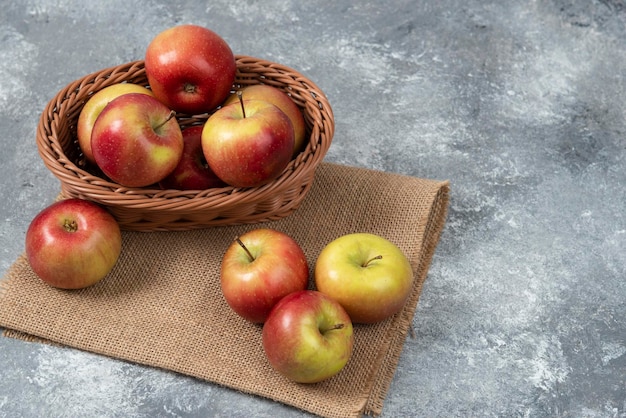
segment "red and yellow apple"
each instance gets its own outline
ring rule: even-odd
[[[411,291],[413,278],[412,267],[404,254],[394,243],[378,235],[367,233],[352,233],[336,238],[324,247],[317,258],[314,270],[314,279],[317,290],[326,294],[339,302],[349,314],[353,322],[369,324],[378,322],[388,318],[402,309]]]
[[[206,189],[227,186],[224,182],[216,176],[208,165],[204,156],[201,143],[201,137],[203,125],[194,125],[182,130],[184,146],[182,155],[180,160],[173,172],[160,182],[161,187],[165,189],[192,190],[202,190]]]
[[[225,299],[229,306],[239,315],[249,321],[256,323],[263,323],[276,303],[286,295],[295,291],[306,289],[308,284],[309,272],[308,264],[305,254],[297,242],[285,233],[273,229],[259,228],[247,232],[233,241],[224,254],[221,266],[221,288]]]
[[[316,383],[336,375],[345,367],[352,355],[354,337],[351,319],[339,303],[323,293],[313,290],[305,290],[289,294],[279,301],[272,310],[262,329],[262,341],[265,354],[272,367],[290,380],[301,383]]]
[[[283,111],[289,118],[292,123],[294,130],[294,150],[292,156],[296,155],[303,149],[306,139],[306,127],[304,118],[302,112],[292,98],[281,90],[270,85],[264,84],[257,84],[243,87],[240,91],[244,100],[265,100],[275,105]],[[237,93],[232,93],[223,104],[226,105],[239,101]]]
[[[173,111],[152,96],[136,93],[129,93],[118,97],[109,103],[102,111],[94,124],[91,141],[93,155],[97,165],[109,178],[123,186],[132,187],[143,187],[157,183],[169,175],[177,166],[182,156],[184,145],[181,129]]]
[[[150,89],[140,85],[131,83],[121,83],[108,86],[98,91],[92,95],[81,110],[77,123],[77,136],[79,146],[87,161],[91,163],[95,163],[91,149],[91,135],[94,123],[97,118],[106,105],[114,99],[124,94],[131,93],[141,93],[149,95],[153,95]]]
[[[54,203],[40,211],[32,220],[26,233],[25,244],[26,257],[34,273],[51,286],[66,289],[80,289],[94,284],[106,277],[116,264],[121,252],[122,237],[118,223],[109,212],[94,202],[78,199],[66,199]]]
[[[293,151],[294,135],[293,127],[287,115],[276,106],[268,102],[259,100],[244,100],[239,103],[232,103],[219,109],[209,117],[205,124],[202,134],[202,146],[207,162],[216,175],[229,185],[236,187],[256,187],[267,183],[279,176],[289,163]]]
[[[196,25],[186,24],[169,28],[156,35],[148,45],[145,56],[145,69],[149,84],[156,97],[176,112],[190,114],[203,114],[211,111],[220,105],[230,93],[235,78],[236,62],[233,52],[225,40],[210,29]]]

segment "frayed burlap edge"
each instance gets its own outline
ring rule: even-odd
[[[394,376],[402,351],[407,334],[411,328],[414,315],[421,292],[447,216],[449,197],[449,182],[444,182],[433,202],[433,206],[430,212],[430,217],[425,227],[421,251],[421,256],[414,272],[415,276],[415,284],[410,297],[400,315],[397,329],[389,329],[389,350],[381,350],[381,358],[376,359],[376,363],[381,365],[372,369],[379,375],[370,379],[371,384],[365,394],[365,403],[361,413],[372,416],[379,416],[382,412],[385,398]],[[397,332],[399,328],[402,332]]]

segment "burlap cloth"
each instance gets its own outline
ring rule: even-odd
[[[427,180],[323,162],[318,169],[313,186],[299,209],[286,218],[264,224],[223,227],[181,232],[124,232],[122,254],[111,274],[95,286],[77,291],[64,291],[47,286],[34,275],[23,255],[18,258],[0,284],[0,326],[5,327],[5,336],[53,342],[120,359],[179,372],[244,392],[272,399],[321,416],[334,417],[357,417],[363,414],[379,415],[402,349],[435,248],[445,221],[448,199],[448,182]],[[314,385],[297,384],[284,379],[271,368],[263,353],[260,326],[248,323],[233,313],[223,299],[219,284],[220,260],[226,248],[237,235],[260,225],[285,231],[302,245],[312,269],[317,256],[326,243],[343,234],[360,231],[376,233],[396,243],[408,257],[414,269],[414,286],[409,300],[401,313],[379,324],[355,327],[355,343],[353,355],[345,368],[335,377]]]

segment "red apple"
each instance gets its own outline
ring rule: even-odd
[[[306,289],[308,284],[309,270],[306,257],[298,243],[286,234],[276,230],[264,228],[260,228],[249,231],[238,238],[229,246],[223,257],[221,268],[221,286],[224,297],[231,308],[239,315],[249,321],[256,323],[263,323],[274,305],[284,296],[295,291]]]
[[[109,102],[123,94],[130,93],[141,93],[149,95],[153,95],[151,91],[145,87],[140,85],[129,83],[121,83],[108,86],[98,91],[92,95],[81,110],[77,123],[77,133],[78,143],[87,161],[91,163],[95,163],[91,149],[91,135],[94,123],[100,113]]]
[[[281,90],[270,85],[261,84],[247,86],[241,89],[244,100],[250,100],[254,99],[267,101],[279,107],[290,119],[294,128],[294,151],[292,156],[297,155],[303,148],[306,138],[306,127],[304,118],[302,112],[295,102],[285,93]],[[238,97],[237,93],[232,93],[226,100],[224,105],[230,104],[238,101]]]
[[[156,97],[176,112],[191,114],[201,114],[211,111],[221,104],[230,93],[235,78],[236,64],[234,54],[225,40],[213,31],[200,26],[187,24],[172,27],[159,33],[148,45],[145,56],[145,70],[148,81]]]
[[[25,253],[32,269],[44,282],[58,288],[69,289],[79,289],[95,284],[104,278],[112,269],[120,256],[122,240],[119,225],[112,215],[102,207],[92,202],[79,199],[66,199],[52,204],[37,214],[32,220],[26,233]]]
[[[230,185],[236,187],[256,187],[267,183],[276,178],[285,168],[291,159],[293,149],[294,135],[293,127],[287,115],[277,107],[268,102],[257,100],[246,100],[222,107],[209,117],[205,124],[202,134],[202,147],[208,163],[217,176]]]
[[[272,367],[290,380],[301,383],[315,383],[332,377],[343,369],[351,357],[354,342],[353,327],[349,316],[339,303],[323,293],[311,289],[287,294],[272,310],[262,329],[262,340],[265,353]]]
[[[177,166],[172,173],[160,182],[161,187],[165,189],[194,190],[202,190],[210,188],[222,187],[227,185],[215,175],[207,163],[202,150],[201,140],[201,136],[203,125],[195,125],[182,130],[184,144],[183,153]]]
[[[171,110],[157,99],[148,95],[136,93],[128,93],[113,100],[104,108],[96,120],[93,128],[91,141],[92,151],[97,165],[111,180],[128,187],[143,187],[157,183],[169,175],[178,164],[182,156],[184,144],[181,129]]]
[[[413,277],[411,265],[401,250],[394,244],[381,236],[365,233],[354,233],[339,237],[327,244],[320,253],[316,261],[314,276],[316,288],[339,302],[346,310],[354,323],[375,323],[388,318],[402,309],[411,290]]]

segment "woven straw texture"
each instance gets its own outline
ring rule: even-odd
[[[198,191],[162,190],[157,187],[135,188],[125,187],[111,181],[96,167],[87,163],[76,140],[76,123],[83,107],[92,94],[108,86],[124,82],[147,85],[144,63],[140,60],[101,70],[70,83],[51,99],[42,113],[37,131],[37,146],[43,162],[60,181],[63,196],[91,200],[108,207],[123,229],[145,231],[168,230],[185,230],[210,226],[241,224],[279,219],[288,215],[298,207],[312,184],[316,167],[321,163],[331,143],[334,132],[334,117],[331,107],[321,89],[297,71],[283,65],[252,57],[238,55],[235,88],[262,83],[276,87],[289,95],[302,111],[307,128],[308,140],[303,151],[296,156],[276,179],[265,185],[254,188],[216,188]],[[204,123],[208,114],[198,115],[176,115],[181,127]]]
[[[23,255],[16,261],[0,284],[0,326],[7,328],[5,335],[34,340],[42,339],[125,360],[172,370],[248,393],[266,397],[321,416],[334,417],[357,417],[364,413],[376,415],[380,413],[414,314],[420,293],[445,220],[449,191],[447,182],[421,179],[323,162],[318,169],[313,187],[298,210],[288,217],[262,224],[217,227],[197,230],[148,233],[127,231],[123,232],[123,252],[113,271],[100,283],[80,291],[63,291],[47,286],[34,275]],[[353,232],[370,232],[382,235],[398,245],[408,257],[414,270],[414,283],[409,300],[401,312],[388,320],[374,325],[356,325],[353,355],[346,367],[331,379],[312,385],[295,384],[279,376],[266,361],[261,344],[261,326],[248,323],[232,312],[222,297],[219,282],[220,259],[232,239],[248,230],[263,226],[285,231],[301,244],[312,268],[317,256],[326,243],[339,236]]]

